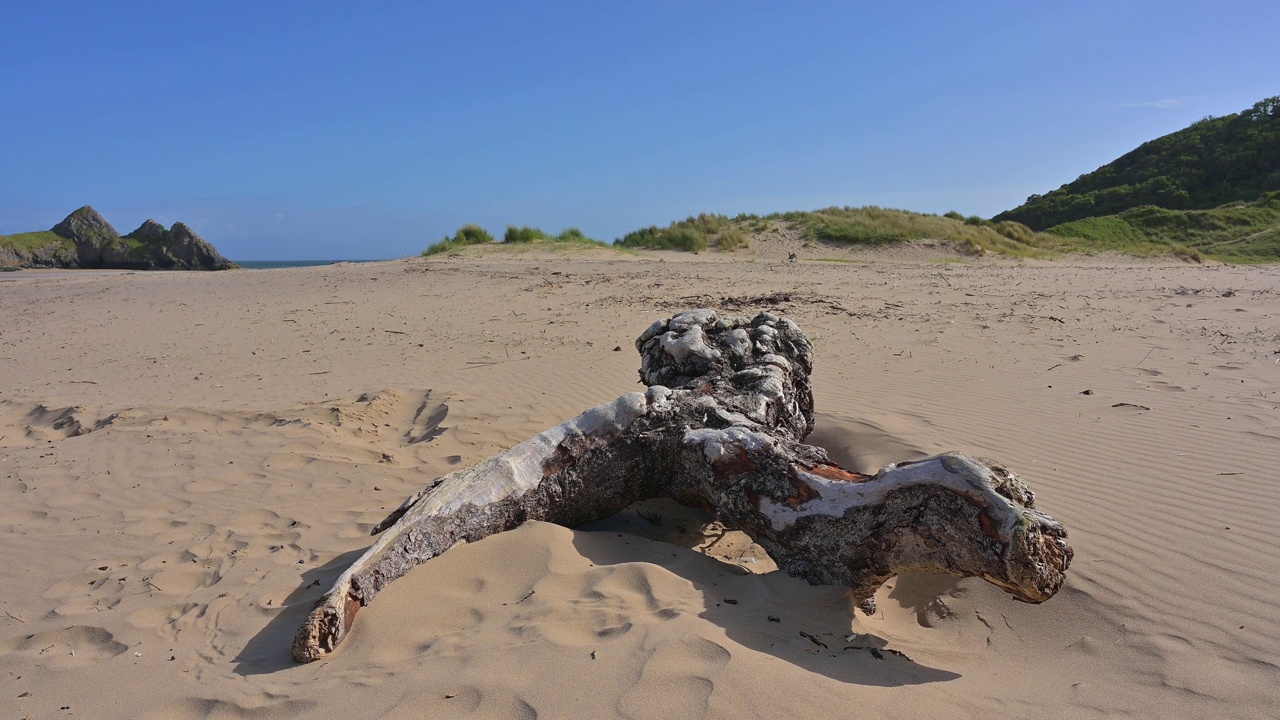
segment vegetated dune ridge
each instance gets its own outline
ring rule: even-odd
[[[935,262],[927,255],[875,263],[787,262],[764,253],[717,256],[600,254],[578,257],[529,253],[217,274],[24,272],[0,275],[0,547],[0,715],[31,718],[696,717],[1272,717],[1280,695],[1276,476],[1279,269],[1273,267]],[[859,471],[952,448],[1004,461],[1030,481],[1041,507],[1067,525],[1077,555],[1064,591],[1043,606],[1020,605],[984,582],[927,576],[899,577],[882,590],[876,617],[853,617],[841,588],[809,586],[775,571],[761,549],[681,508],[656,503],[577,530],[536,523],[447,553],[391,585],[359,618],[347,642],[323,662],[302,666],[289,659],[290,638],[311,603],[370,541],[369,528],[426,483],[637,386],[633,339],[654,320],[697,305],[740,316],[767,309],[794,318],[814,342],[818,429],[810,439]]]

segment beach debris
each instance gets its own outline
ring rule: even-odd
[[[647,513],[643,511],[637,511],[637,515],[655,526],[661,526],[663,523],[663,519],[662,515],[655,513]]]
[[[830,649],[824,642],[814,635],[803,631],[799,631],[799,635],[810,640],[814,644],[826,649]]]
[[[477,464],[442,477],[416,493],[372,529],[379,538],[317,601],[293,640],[293,657],[300,662],[316,661],[334,650],[349,632],[356,615],[389,583],[461,542],[473,542],[536,519],[572,527],[611,515],[638,501],[662,497],[713,512],[724,528],[742,531],[767,551],[781,570],[811,583],[847,586],[862,612],[874,613],[876,589],[902,572],[931,572],[986,579],[1024,602],[1041,603],[1060,590],[1073,554],[1061,524],[1035,508],[1034,494],[1020,478],[1000,464],[952,452],[917,461],[889,464],[871,476],[842,468],[821,448],[802,443],[813,429],[812,344],[794,322],[767,312],[751,317],[722,317],[712,309],[684,311],[652,324],[636,341],[646,392],[629,392]]]
[[[878,648],[870,646],[846,646],[841,650],[845,651],[852,650],[867,650],[875,659],[880,660],[884,659],[883,653],[889,653],[911,662],[911,658],[902,652],[894,649],[884,648]]]

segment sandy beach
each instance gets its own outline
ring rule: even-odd
[[[1274,718],[1280,701],[1280,549],[1275,542],[1280,503],[1280,268],[1093,260],[1034,263],[963,258],[930,248],[824,258],[783,247],[725,255],[496,253],[280,270],[174,273],[19,272],[0,274],[0,710],[5,718],[1029,718]],[[1066,525],[1076,554],[1064,590],[1042,606],[1022,605],[984,581],[923,575],[901,576],[882,589],[875,617],[855,616],[844,588],[811,586],[777,571],[763,549],[692,510],[656,502],[574,530],[539,522],[450,551],[394,583],[364,610],[343,646],[321,662],[299,666],[289,656],[291,637],[313,602],[370,542],[369,530],[414,491],[598,404],[639,388],[634,338],[654,321],[697,306],[739,316],[768,310],[794,319],[815,345],[816,443],[857,472],[954,449],[1000,460],[1021,474],[1037,493],[1037,505]]]

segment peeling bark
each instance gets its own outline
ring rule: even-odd
[[[611,515],[636,501],[662,496],[710,511],[728,528],[741,530],[765,548],[784,571],[813,583],[847,585],[863,611],[874,612],[874,592],[888,579],[902,572],[922,571],[983,578],[1026,602],[1043,603],[1061,588],[1072,554],[1062,526],[1034,508],[1034,494],[1009,469],[955,452],[886,467],[871,477],[839,467],[822,449],[802,443],[813,428],[812,347],[795,323],[764,312],[754,318],[719,318],[713,310],[687,311],[653,324],[635,341],[642,358],[640,377],[649,390],[625,394],[472,467],[445,476],[411,497],[373,530],[382,537],[342,575],[314,607],[295,637],[292,654],[300,662],[315,661],[333,650],[349,630],[355,615],[388,583],[458,543],[471,542],[535,519],[573,526]]]

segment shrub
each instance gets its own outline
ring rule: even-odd
[[[1202,254],[1198,249],[1179,244],[1173,246],[1171,251],[1173,255],[1198,263],[1202,263],[1204,259]]]
[[[1030,245],[1035,243],[1035,234],[1030,228],[1023,224],[1015,221],[1003,221],[998,223],[991,223],[991,225],[996,232],[1009,239],[1020,243]]]
[[[706,235],[696,229],[678,223],[668,228],[658,228],[654,226],[629,233],[616,243],[624,247],[654,249],[670,249],[697,252],[707,249],[708,243]]]
[[[466,245],[478,244],[494,242],[493,236],[485,229],[475,224],[465,224],[457,231],[453,240],[458,243]]]
[[[669,235],[670,247],[674,249],[693,252],[697,252],[708,249],[708,242],[706,236],[694,228],[675,228]]]
[[[549,240],[553,239],[539,228],[526,226],[517,227],[513,225],[508,225],[505,232],[503,240],[504,243],[528,243],[537,240]]]
[[[448,252],[455,252],[466,246],[494,242],[493,236],[483,228],[474,224],[464,224],[455,234],[452,238],[447,236],[440,241],[430,246],[422,252],[422,256],[428,256]]]
[[[951,210],[944,214],[943,217],[955,220],[962,221],[966,218],[960,213],[954,210]]]
[[[722,251],[733,251],[739,248],[743,248],[748,247],[748,242],[744,233],[740,228],[734,226],[722,230],[716,237],[716,248]]]

